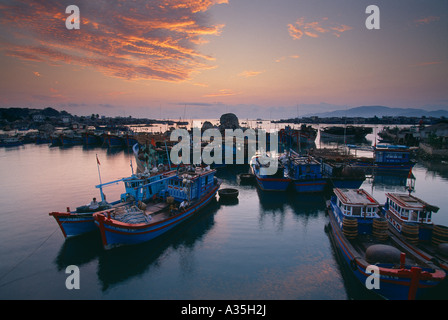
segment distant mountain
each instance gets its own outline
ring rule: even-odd
[[[362,106],[358,107],[352,108],[345,110],[339,110],[330,112],[311,114],[306,115],[309,116],[317,116],[321,118],[338,117],[361,117],[368,118],[376,116],[380,118],[384,116],[390,116],[395,117],[399,116],[414,117],[420,117],[424,116],[429,117],[434,117],[438,118],[443,116],[448,118],[448,110],[443,110],[429,111],[421,109],[407,108],[394,108],[382,106]]]

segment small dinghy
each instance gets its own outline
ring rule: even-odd
[[[238,198],[239,192],[237,189],[229,188],[219,189],[218,193],[220,197],[220,198],[227,199],[234,199]]]

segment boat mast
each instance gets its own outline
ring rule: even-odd
[[[100,193],[102,201],[105,201],[103,192],[102,187],[102,183],[100,171],[100,167],[99,169],[100,163],[97,155],[96,153],[97,167],[99,176],[100,186]]]

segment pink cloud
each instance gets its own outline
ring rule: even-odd
[[[346,25],[340,24],[334,24],[328,21],[327,17],[323,18],[319,21],[306,22],[304,17],[297,20],[294,24],[288,24],[288,31],[291,37],[296,40],[300,39],[305,35],[309,37],[316,38],[320,37],[320,35],[331,32],[333,35],[339,37],[341,33],[345,32],[352,29],[352,27]]]
[[[0,27],[11,32],[0,40],[0,51],[22,60],[45,62],[52,65],[60,63],[91,67],[110,76],[127,79],[147,79],[169,81],[181,81],[189,79],[192,72],[212,68],[210,62],[214,61],[213,57],[203,54],[199,51],[198,45],[205,42],[203,35],[219,35],[224,25],[210,24],[207,12],[214,5],[227,2],[227,0],[172,0],[168,1],[156,0],[115,1],[111,0],[78,0],[76,4],[80,9],[81,17],[81,25],[79,30],[68,30],[64,25],[69,14],[65,14],[65,8],[72,3],[68,0],[55,1],[39,0],[19,0],[1,4],[0,9]]]
[[[233,90],[226,89],[222,89],[217,92],[205,95],[203,96],[206,97],[212,97],[227,96],[231,96],[239,94],[232,91]]]
[[[241,77],[247,77],[245,78],[257,76],[258,75],[264,72],[265,71],[244,71],[241,73],[237,75]]]
[[[425,17],[418,19],[417,19],[413,21],[417,24],[415,25],[423,25],[428,24],[437,21],[441,20],[440,19],[440,17],[434,16],[427,16],[429,17]]]

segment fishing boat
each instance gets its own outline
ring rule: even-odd
[[[62,146],[66,146],[64,147],[70,146],[83,144],[83,139],[82,135],[75,132],[71,130],[65,130],[60,136],[59,134],[60,144]]]
[[[366,135],[372,133],[373,129],[369,127],[355,126],[332,126],[330,127],[325,127],[320,129],[320,137],[326,139],[334,139],[338,140],[341,139],[352,140],[352,139],[356,140],[365,139]]]
[[[286,128],[280,130],[278,134],[279,140],[280,143],[289,146],[297,146],[301,144],[313,144],[316,138],[318,130],[311,126],[307,126],[303,123],[299,129],[295,129],[288,126],[284,127]]]
[[[289,156],[289,160],[288,162],[290,166],[288,171],[291,178],[291,182],[294,187],[295,191],[299,193],[318,192],[322,192],[327,184],[327,179],[322,173],[322,168],[321,163],[311,156],[303,156],[291,150],[290,149]]]
[[[353,156],[345,152],[343,152],[338,149],[331,149],[324,148],[320,149],[311,150],[310,154],[320,162],[322,166],[322,174],[328,178],[328,186],[332,188],[346,188],[359,189],[366,178],[366,174],[364,170],[353,165],[351,163]]]
[[[149,241],[159,236],[195,215],[196,215],[214,199],[221,183],[218,179],[214,177],[216,170],[205,167],[198,167],[182,172],[185,168],[179,168],[178,173],[168,179],[162,195],[155,200],[143,202],[138,206],[127,207],[122,210],[116,208],[109,210],[92,214],[100,231],[104,248],[109,249],[117,246],[137,244]],[[147,186],[152,187],[153,183],[149,183]]]
[[[415,164],[415,162],[410,159],[411,148],[403,145],[378,145],[373,147],[373,151],[374,155],[373,159],[357,159],[353,161],[353,166],[359,167],[376,172],[398,173],[402,173],[406,174],[412,169]]]
[[[118,134],[114,134],[109,132],[103,134],[103,145],[104,145],[110,148],[117,148],[124,147],[125,145],[125,143],[123,137]]]
[[[0,147],[10,147],[19,146],[23,145],[23,140],[18,136],[9,136],[2,138],[0,141]]]
[[[262,160],[260,151],[251,158],[250,164],[251,172],[255,177],[256,182],[260,188],[265,191],[286,191],[289,186],[291,182],[291,178],[289,176],[287,164],[287,159],[284,154],[280,157],[277,155],[272,155],[266,154]],[[266,164],[265,160],[270,158],[277,163],[277,170],[274,175],[271,172],[272,169],[268,169],[268,166],[274,164]]]
[[[365,172],[361,169],[357,168],[346,162],[342,161],[334,161],[327,159],[322,159],[321,163],[322,165],[322,173],[328,177],[328,181],[330,185],[334,188],[347,188],[356,189],[360,188],[362,184],[366,178]]]
[[[101,138],[95,131],[87,130],[86,131],[82,133],[83,144],[87,146],[90,146],[97,145],[101,144]]]
[[[431,261],[448,271],[448,226],[436,225],[432,222],[432,214],[438,212],[439,208],[426,202],[421,199],[410,194],[390,193],[386,193],[386,202],[383,208],[383,213],[389,224],[392,233],[404,240],[412,251],[428,261]]]
[[[139,173],[133,174],[129,177],[124,178],[105,183],[101,183],[95,187],[100,190],[101,201],[97,203],[92,203],[80,206],[71,211],[68,206],[66,212],[50,212],[49,215],[54,217],[60,227],[65,238],[76,236],[96,230],[93,214],[105,210],[110,210],[128,206],[141,201],[145,201],[155,196],[165,188],[165,181],[177,173],[174,171],[164,171],[160,172],[154,168],[151,172],[147,171],[143,173]],[[125,192],[121,194],[120,198],[110,202],[107,201],[103,188],[123,182]]]
[[[380,205],[369,193],[362,189],[341,189],[335,188],[331,200],[327,202],[329,219],[328,233],[333,244],[355,277],[367,288],[367,284],[372,278],[371,268],[375,268],[378,272],[374,281],[378,282],[376,286],[370,288],[374,293],[386,299],[397,300],[413,300],[421,297],[430,289],[441,283],[445,278],[445,272],[434,264],[423,259],[408,250],[406,244],[389,232],[386,220],[380,216]]]

